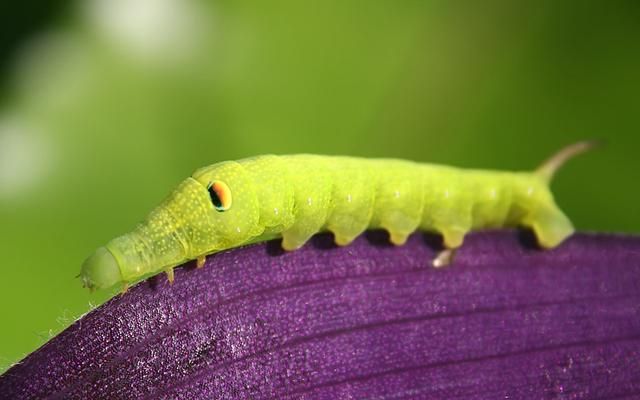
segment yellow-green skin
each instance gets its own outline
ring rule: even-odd
[[[403,244],[408,236],[417,229],[442,233],[446,247],[455,249],[462,245],[465,234],[471,230],[521,225],[533,228],[541,246],[547,248],[555,247],[574,231],[571,223],[556,205],[548,185],[548,177],[535,173],[525,173],[472,170],[398,160],[306,155],[275,156],[267,155],[235,161],[223,162],[199,169],[182,183],[131,232],[112,240],[84,263],[81,276],[86,287],[93,288],[109,287],[118,282],[132,282],[147,274],[163,271],[170,273],[172,267],[208,254],[250,243],[281,236],[285,250],[296,250],[318,231],[332,231],[338,245],[347,245],[368,228],[382,228],[388,231],[393,244]],[[232,195],[232,206],[222,213],[214,208],[206,186],[215,181],[222,181],[228,186]]]

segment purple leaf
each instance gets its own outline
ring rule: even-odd
[[[151,278],[84,317],[0,377],[0,398],[97,399],[313,399],[360,398],[391,399],[442,398],[453,399],[627,398],[640,397],[640,237],[577,234],[554,251],[537,250],[523,234],[501,231],[470,235],[451,267],[439,271],[429,266],[434,254],[434,236],[413,235],[406,246],[392,247],[382,232],[369,233],[344,249],[333,246],[331,236],[321,234],[301,250],[284,254],[276,241],[210,256],[204,269],[189,267],[176,270],[176,283],[170,287],[163,276]]]

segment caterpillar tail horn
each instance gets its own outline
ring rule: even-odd
[[[547,183],[551,181],[556,172],[570,159],[576,156],[601,146],[602,142],[595,140],[585,140],[587,141],[582,141],[566,146],[541,164],[535,172],[539,176],[543,178]]]

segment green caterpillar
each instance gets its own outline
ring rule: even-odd
[[[562,149],[534,172],[506,172],[464,169],[392,159],[364,159],[348,157],[305,155],[278,156],[270,155],[218,163],[199,169],[182,183],[131,232],[114,239],[99,249],[84,262],[80,275],[85,287],[92,289],[109,287],[117,283],[127,284],[151,273],[165,271],[172,283],[174,266],[196,258],[198,267],[204,265],[206,255],[245,244],[282,237],[282,247],[287,250],[299,249],[313,234],[322,231],[332,232],[338,245],[347,245],[368,228],[382,228],[388,231],[393,244],[402,245],[410,234],[418,229],[438,232],[443,235],[445,249],[432,261],[436,268],[449,264],[468,231],[483,228],[511,227],[519,225],[532,228],[542,248],[553,248],[574,232],[572,224],[555,203],[548,184],[556,170],[568,159],[593,147],[593,142],[580,142]]]

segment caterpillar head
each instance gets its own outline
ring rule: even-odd
[[[109,287],[119,282],[133,281],[146,274],[156,272],[202,255],[238,246],[261,234],[258,202],[251,177],[240,164],[233,162],[224,162],[201,169],[185,180],[131,232],[113,239],[105,246],[98,249],[83,263],[80,276],[84,286],[90,289]]]
[[[118,263],[111,252],[104,246],[98,249],[90,256],[85,260],[81,268],[81,272],[78,276],[81,280],[84,287],[92,291],[99,288],[106,288],[112,286],[117,283],[122,281],[121,272]]]

